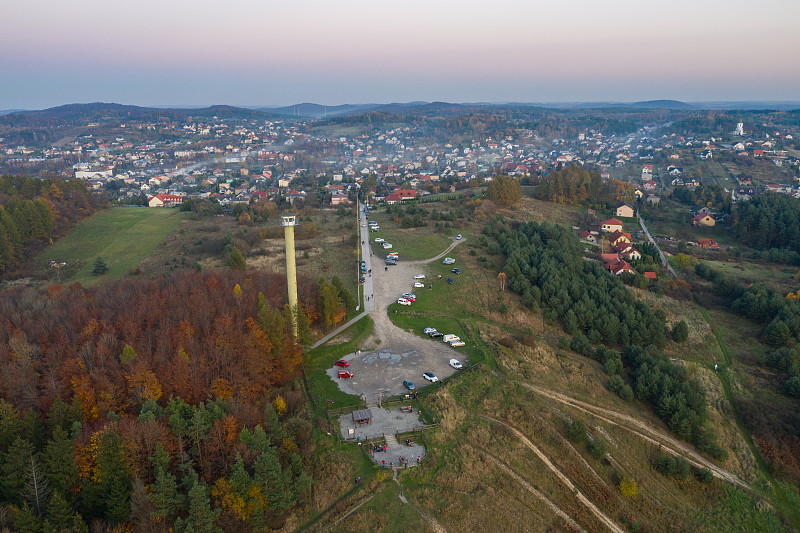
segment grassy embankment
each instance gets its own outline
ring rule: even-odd
[[[80,222],[70,233],[42,252],[35,261],[36,268],[43,270],[47,268],[49,261],[66,262],[61,274],[62,283],[80,282],[84,284],[92,284],[104,279],[117,279],[123,277],[138,266],[175,227],[183,219],[183,214],[175,209],[157,209],[128,207],[103,210]],[[108,272],[103,276],[92,275],[95,260],[98,256],[104,258],[109,268]]]

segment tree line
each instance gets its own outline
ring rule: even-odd
[[[634,189],[631,185],[615,180],[604,181],[598,171],[590,171],[583,167],[572,164],[561,169],[550,173],[543,177],[537,192],[537,197],[544,200],[567,205],[578,205],[589,207],[610,209],[620,202],[632,203],[634,199]]]
[[[285,277],[257,272],[186,273],[156,281],[130,279],[91,287],[53,285],[46,289],[12,289],[0,301],[0,314],[6,318],[0,328],[0,510],[15,518],[17,531],[41,531],[44,526],[85,531],[87,523],[132,524],[136,531],[208,531],[277,528],[306,493],[309,481],[306,471],[310,458],[311,425],[304,414],[304,397],[293,381],[303,356],[298,341],[292,334],[292,321],[298,320],[301,334],[309,329],[308,315],[317,318],[317,285],[301,284],[300,304],[309,312],[288,309],[284,299]]]
[[[95,210],[90,201],[90,196],[84,184],[79,180],[50,179],[46,180],[21,176],[0,176],[0,279],[17,269],[37,251],[57,238],[65,234],[81,219],[92,214]]]
[[[736,237],[743,243],[758,250],[768,250],[772,249],[789,250],[796,254],[800,252],[800,200],[784,194],[765,194],[753,198],[749,201],[737,203],[732,212],[732,222],[731,230]]]

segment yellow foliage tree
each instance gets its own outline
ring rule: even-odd
[[[277,396],[273,401],[273,405],[278,416],[281,417],[285,414],[287,407],[285,400],[281,396]]]
[[[628,498],[632,498],[636,496],[638,488],[636,481],[630,478],[626,477],[621,480],[619,484],[619,490],[623,497]]]

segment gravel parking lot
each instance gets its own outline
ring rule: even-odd
[[[429,260],[413,262],[402,261],[402,250],[397,250],[400,255],[399,263],[384,270],[382,259],[387,253],[380,247],[373,247],[372,264],[372,284],[373,294],[367,294],[375,306],[370,315],[375,325],[375,337],[381,341],[375,351],[353,353],[343,357],[351,363],[349,369],[355,376],[350,379],[337,379],[337,367],[329,368],[328,373],[339,385],[340,389],[347,393],[367,397],[367,402],[372,405],[377,402],[379,394],[392,395],[407,392],[402,383],[406,379],[411,380],[417,388],[432,385],[422,377],[422,372],[431,371],[440,379],[451,375],[455,370],[448,365],[451,358],[463,360],[463,356],[444,342],[438,340],[421,338],[410,332],[396,327],[389,318],[386,308],[405,292],[413,292],[420,300],[426,297],[427,288],[413,289],[414,275],[424,273],[426,264],[442,258],[454,247],[465,240],[456,240],[442,253]]]

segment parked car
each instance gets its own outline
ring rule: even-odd
[[[404,380],[403,382],[403,386],[407,388],[409,390],[414,390],[415,388],[415,386],[412,381],[408,380]]]
[[[394,251],[393,252],[389,252],[387,255],[387,257],[391,256],[392,257],[399,258],[399,256],[398,252]]]
[[[365,283],[366,278],[363,275],[361,278],[360,276],[359,282],[361,283]]]
[[[349,371],[339,371],[338,373],[338,377],[340,378],[347,379],[354,377],[353,373]]]
[[[405,297],[410,297],[415,299],[416,298],[415,294],[411,293],[403,293],[402,296]]]
[[[454,279],[452,277],[448,277],[447,281],[448,281],[449,284],[454,284]]]
[[[436,376],[431,372],[424,372],[423,375],[424,379],[425,379],[433,383],[439,381],[438,377]]]
[[[449,365],[453,368],[457,370],[462,369],[463,365],[456,359],[452,359],[449,361]]]
[[[342,367],[349,367],[350,363],[347,361],[343,359],[339,359],[341,360],[337,360],[334,364],[337,366]]]
[[[424,283],[419,282],[415,282],[413,286],[415,287],[413,288],[424,288]]]
[[[414,301],[415,303],[416,299],[414,295],[403,295],[402,297],[409,301],[413,303]]]
[[[429,334],[429,336],[432,338],[439,338],[444,336],[445,335],[440,332],[434,332]]]
[[[465,342],[461,340],[454,340],[447,343],[452,347],[460,347],[465,345]]]
[[[460,270],[457,268],[453,268],[451,271],[451,272],[456,274],[460,274]]]
[[[462,235],[460,234],[459,233],[456,237],[456,240],[460,240],[462,239]]]
[[[384,242],[384,239],[380,237],[378,237],[374,239],[376,243],[380,243]]]
[[[456,262],[455,259],[448,257],[446,257],[442,262],[442,264],[448,265],[453,264]]]
[[[413,278],[418,280],[421,279],[425,279],[425,275],[423,274],[417,274],[416,276],[415,274]]]
[[[405,298],[399,298],[397,301],[397,303],[401,305],[405,305],[410,306],[412,302]]]
[[[392,248],[392,244],[384,241],[381,245],[384,249],[390,249]]]
[[[433,328],[427,327],[429,328],[424,328],[423,333],[427,335],[437,331],[435,328]]]
[[[449,343],[451,341],[460,340],[460,339],[457,335],[453,334],[445,334],[443,338],[443,342],[447,342]]]

